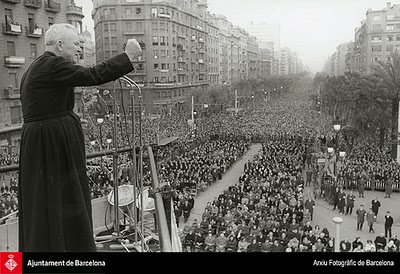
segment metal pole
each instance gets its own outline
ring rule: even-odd
[[[238,100],[237,89],[235,89],[235,111],[237,115],[238,113]]]
[[[132,126],[132,140],[133,148],[132,152],[133,170],[133,176],[132,180],[133,184],[133,193],[135,201],[134,210],[133,209],[133,214],[135,229],[134,236],[135,234],[135,243],[137,243],[137,209],[136,205],[137,195],[137,169],[136,152],[136,148],[135,141],[136,137],[135,128],[135,119],[134,98],[134,93],[133,86],[131,86],[131,106],[132,122],[131,120]]]
[[[142,137],[142,96],[140,93],[138,97],[139,107],[139,139],[140,137],[139,144],[139,150],[140,154],[139,163],[139,173],[140,191],[141,195],[139,196],[141,197],[140,202],[140,219],[141,225],[140,223],[141,229],[141,250],[143,253],[144,249],[144,245],[143,224],[143,158]]]
[[[119,210],[118,189],[118,154],[117,150],[118,146],[117,141],[117,112],[116,101],[115,84],[115,80],[113,83],[113,90],[114,94],[113,99],[113,108],[114,112],[113,131],[114,136],[113,139],[113,177],[114,183],[113,187],[114,195],[114,213],[115,217],[114,224],[114,230],[116,233],[118,238],[120,236],[119,221]]]
[[[192,96],[191,101],[192,101],[191,104],[191,117],[193,123],[194,121],[194,96]]]

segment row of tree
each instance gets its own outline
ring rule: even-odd
[[[313,82],[313,90],[312,99],[317,111],[321,111],[321,117],[325,117],[327,121],[339,121],[342,127],[341,134],[350,150],[355,141],[361,138],[368,138],[378,143],[382,147],[387,144],[391,149],[391,154],[394,160],[397,156],[398,122],[400,90],[400,55],[396,52],[391,55],[390,61],[386,63],[380,61],[374,68],[372,74],[363,76],[355,73],[348,72],[341,76],[329,77],[321,73],[317,73]]]

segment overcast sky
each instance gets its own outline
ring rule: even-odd
[[[225,15],[233,24],[244,28],[248,25],[250,21],[257,22],[262,22],[267,21],[280,24],[281,32],[281,47],[286,46],[298,53],[301,60],[314,72],[320,71],[328,57],[334,52],[337,45],[354,40],[354,29],[360,26],[361,21],[365,18],[365,14],[368,9],[379,10],[386,7],[387,0],[245,0],[208,0],[208,10],[212,13]],[[84,23],[93,34],[93,22],[91,18],[92,0],[75,0],[77,5],[83,6],[83,11],[85,15]],[[400,4],[400,2],[392,2],[392,4]]]

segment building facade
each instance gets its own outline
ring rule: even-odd
[[[130,38],[134,38],[140,42],[144,53],[134,64],[135,69],[127,76],[141,85],[145,109],[152,113],[158,109],[166,109],[185,101],[193,91],[206,90],[208,86],[208,67],[207,60],[208,24],[206,20],[207,14],[207,6],[205,2],[194,0],[186,1],[182,0],[164,1],[138,0],[134,1],[94,0],[92,16],[94,23],[94,28],[96,39],[96,62],[102,61],[122,52],[124,43]],[[122,92],[126,98],[125,102],[129,102],[129,92]],[[109,83],[101,88],[113,88]]]
[[[82,20],[84,17],[81,7],[75,5],[74,0],[1,0],[0,11],[2,30],[0,34],[0,52],[2,63],[0,67],[0,128],[14,125],[22,123],[22,113],[20,99],[20,82],[23,74],[27,69],[36,57],[43,53],[45,48],[44,41],[44,34],[51,25],[57,23],[69,23],[77,27],[82,34]]]

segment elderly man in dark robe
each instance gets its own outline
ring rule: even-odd
[[[81,52],[78,29],[69,24],[53,24],[45,34],[45,52],[34,61],[23,75],[21,83],[21,99],[24,123],[21,138],[19,176],[19,251],[26,252],[95,252],[96,248],[93,236],[92,219],[92,211],[88,180],[86,173],[86,156],[84,138],[79,117],[73,112],[74,104],[74,87],[99,85],[117,79],[133,70],[132,61],[142,53],[140,46],[135,39],[128,40],[124,52],[106,61],[92,67],[86,67],[76,64]]]

